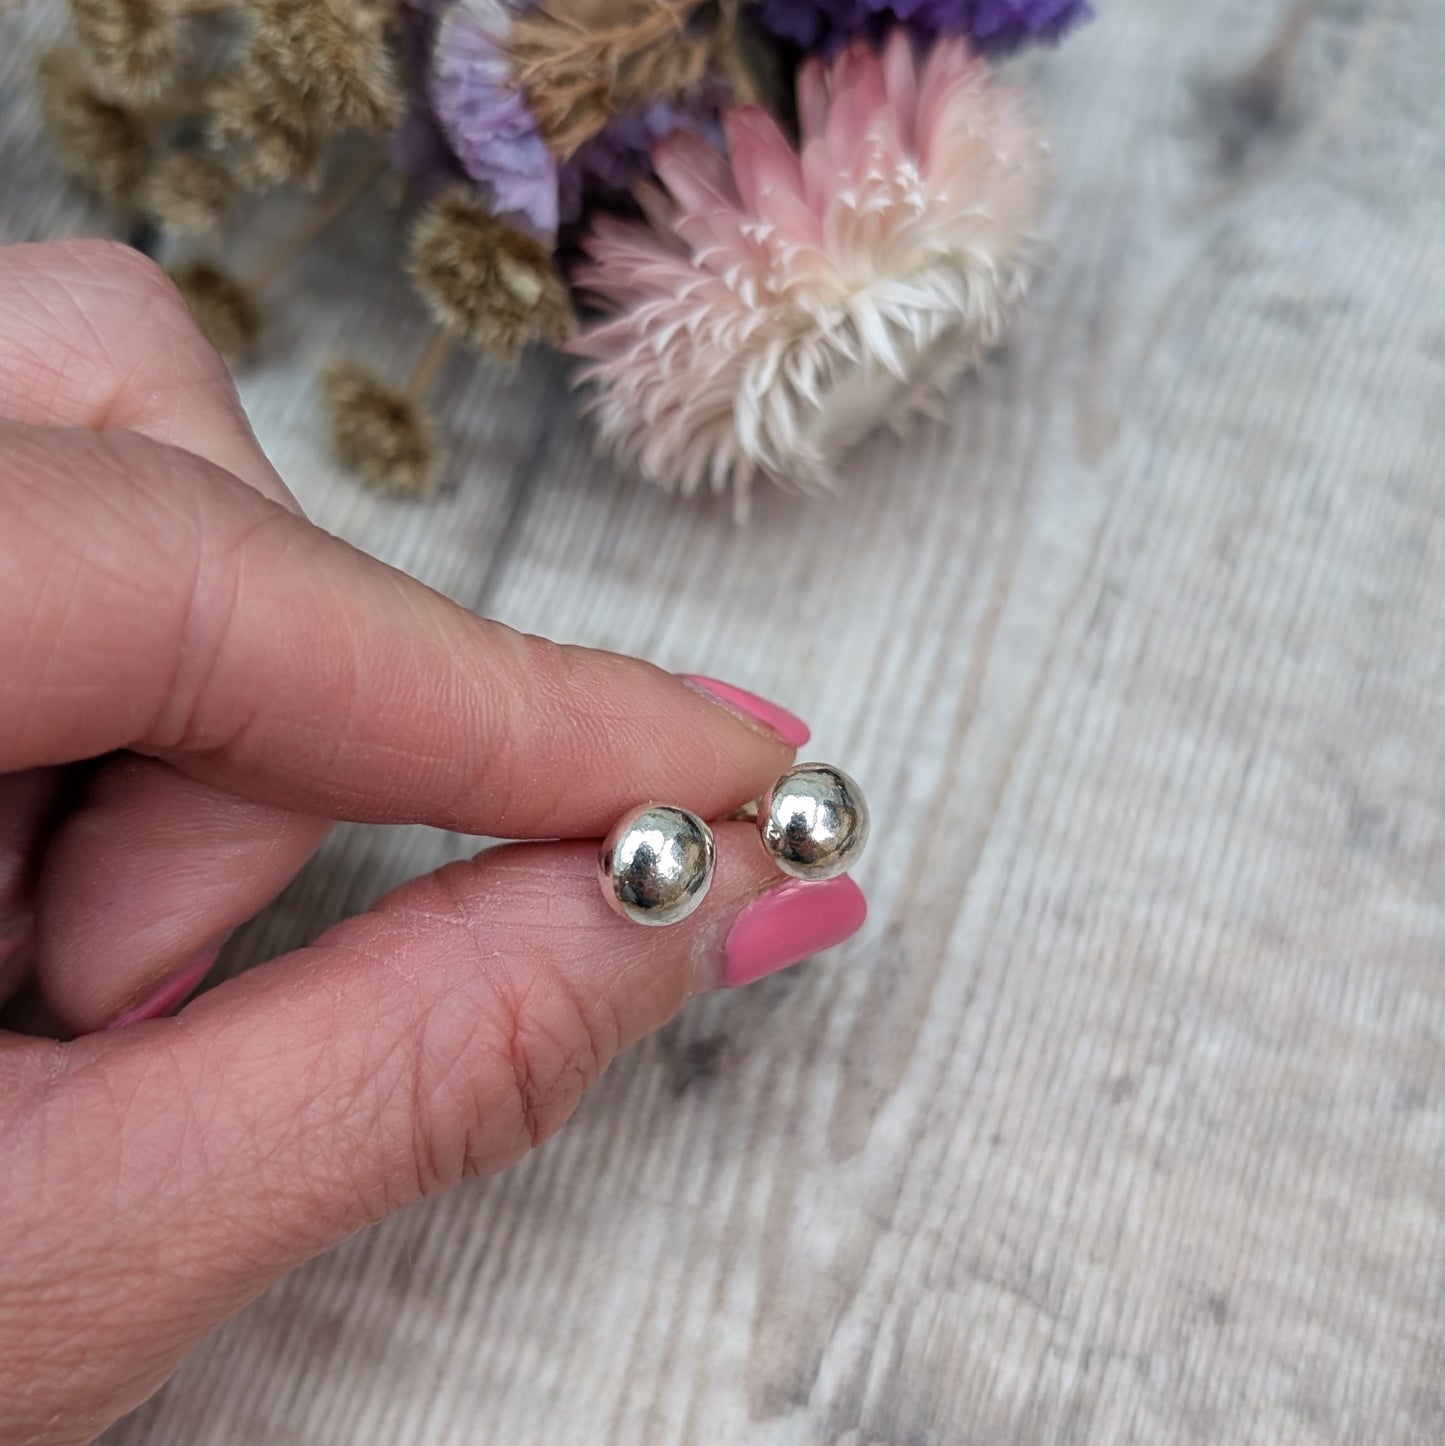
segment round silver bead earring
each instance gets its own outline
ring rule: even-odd
[[[711,883],[715,864],[715,844],[712,830],[698,816],[682,808],[651,803],[627,812],[611,829],[600,850],[598,872],[603,895],[616,913],[633,922],[651,926],[668,926],[689,917],[701,903]]]
[[[784,874],[803,880],[827,880],[844,873],[859,859],[869,834],[868,808],[855,781],[840,769],[824,763],[801,763],[787,770],[760,800],[757,822],[762,843]]]

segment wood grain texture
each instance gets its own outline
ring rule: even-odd
[[[319,521],[473,607],[526,628],[711,672],[780,696],[814,723],[817,752],[858,773],[876,807],[867,932],[834,956],[738,996],[708,1000],[616,1066],[563,1135],[518,1169],[379,1227],[282,1283],[196,1352],[165,1391],[106,1438],[110,1446],[663,1446],[716,1443],[948,1446],[1018,1442],[1424,1443],[1445,1440],[1445,138],[1440,99],[1445,10],[1436,0],[1319,0],[1291,30],[1284,3],[1101,0],[1102,20],[1056,53],[1025,62],[1059,153],[1053,256],[1010,350],[958,393],[952,424],[863,448],[836,504],[763,497],[753,526],[652,494],[599,463],[551,362],[508,376],[453,362],[441,387],[460,474],[455,492],[424,508],[364,496],[327,461],[311,375],[333,347],[394,355],[400,372],[423,343],[421,314],[391,274],[393,224],[380,209],[274,288],[272,354],[242,387],[263,442]],[[346,830],[233,950],[236,966],[290,945],[471,843],[419,831]],[[95,224],[54,176],[29,119],[24,56],[49,14],[0,21],[0,238],[49,235]],[[788,584],[810,555],[851,558],[855,585],[833,597]]]

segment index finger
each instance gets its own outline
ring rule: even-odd
[[[0,655],[10,662],[0,682],[0,771],[65,762],[125,748],[163,758],[184,772],[243,797],[340,820],[424,822],[458,831],[516,837],[599,836],[629,804],[657,798],[715,816],[762,792],[807,735],[802,725],[779,710],[768,717],[734,696],[725,707],[670,674],[634,659],[551,643],[475,617],[421,584],[365,556],[196,456],[128,434],[0,426]]]

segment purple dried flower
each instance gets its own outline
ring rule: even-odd
[[[429,92],[429,76],[437,22],[427,7],[439,8],[439,0],[409,0],[398,12],[399,50],[405,82],[406,107],[401,121],[390,140],[389,150],[392,167],[408,177],[414,190],[426,199],[463,177],[463,172],[433,110]]]
[[[902,22],[918,35],[965,34],[982,50],[996,54],[1032,41],[1053,41],[1092,13],[1088,0],[758,0],[757,10],[765,28],[806,50],[833,52],[858,35],[877,38],[893,23]]]
[[[595,200],[610,205],[627,202],[635,182],[651,170],[651,154],[657,143],[681,129],[700,133],[722,149],[722,135],[715,105],[700,102],[692,106],[659,100],[644,109],[619,116],[585,144],[562,166],[559,173],[560,215],[564,225],[579,220],[587,202]]]
[[[558,225],[558,181],[555,161],[543,140],[523,94],[513,83],[507,48],[513,13],[525,7],[500,0],[466,0],[447,11],[440,22],[435,47],[430,92],[436,115],[465,172],[484,187],[495,214],[517,218],[542,239],[551,239]]]
[[[462,177],[463,173],[446,137],[429,106],[409,104],[401,122],[390,138],[389,155],[392,167],[408,178],[415,194],[427,199]]]

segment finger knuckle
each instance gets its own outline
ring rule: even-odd
[[[550,1000],[542,1007],[530,1007],[524,1000],[505,1017],[507,1055],[511,1066],[511,1110],[519,1140],[528,1149],[536,1148],[555,1133],[575,1110],[585,1092],[601,1073],[605,1046],[586,1008],[565,988],[549,990]]]
[[[478,1011],[464,1047],[439,1069],[436,1049],[419,1065],[423,1076],[414,1095],[413,1138],[417,1193],[424,1198],[441,1193],[466,1179],[505,1170],[555,1133],[568,1119],[607,1063],[606,1042],[587,1011],[549,991],[544,1003],[533,985],[520,989],[502,988]]]

